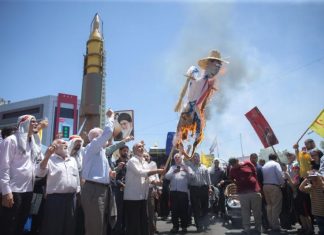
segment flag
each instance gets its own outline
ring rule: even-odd
[[[170,153],[172,148],[173,144],[172,144],[175,133],[176,132],[169,132],[167,133],[166,146],[166,154],[168,157]]]
[[[214,155],[209,155],[201,153],[201,157],[200,159],[201,163],[207,167],[210,167],[212,164],[214,159]]]
[[[324,138],[324,108],[321,112],[312,124],[311,123],[310,129],[317,133],[319,135]]]
[[[246,117],[250,122],[252,126],[256,132],[264,147],[265,148],[272,146],[279,143],[272,129],[262,114],[257,107],[255,107],[247,113],[245,115]]]
[[[42,140],[42,133],[43,135],[42,130],[41,128],[38,132],[38,133],[40,140],[41,142]]]

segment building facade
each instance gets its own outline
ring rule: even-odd
[[[27,114],[34,115],[37,121],[47,119],[49,123],[48,127],[42,131],[42,144],[46,146],[50,145],[54,138],[59,136],[67,140],[71,134],[77,134],[78,116],[80,101],[78,101],[77,96],[59,93],[56,97],[51,95],[27,100],[0,105],[0,129],[11,126],[16,126],[18,117]]]

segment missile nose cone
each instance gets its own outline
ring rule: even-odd
[[[93,20],[92,25],[92,32],[90,36],[90,38],[97,38],[102,39],[102,36],[100,30],[100,18],[98,13],[97,12]]]
[[[99,29],[100,22],[100,18],[98,14],[97,12],[94,18],[94,27]]]

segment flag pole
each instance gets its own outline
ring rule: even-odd
[[[219,159],[219,149],[217,140],[216,138],[216,144],[217,156]]]
[[[172,157],[175,147],[176,146],[173,146],[170,152],[167,160],[165,164],[165,170],[166,172],[166,170],[168,167],[168,166],[171,162]],[[163,175],[162,173],[161,179],[162,181],[164,177],[165,171]]]
[[[170,152],[169,156],[165,165],[166,166],[168,166],[171,162],[172,157],[175,147],[173,146]]]
[[[298,145],[299,142],[307,132],[310,128],[321,115],[324,110],[323,109],[311,124],[301,136],[298,140],[296,144]]]
[[[304,136],[310,128],[314,122],[306,129],[306,130],[301,136],[296,143],[298,145],[299,142]],[[315,120],[316,120],[316,119],[315,118]]]
[[[241,149],[242,157],[244,157],[243,149],[242,142],[242,135],[240,132],[240,141]]]
[[[272,144],[271,147],[273,151],[277,157],[278,158],[278,162],[281,163],[281,162],[280,158],[275,149]]]

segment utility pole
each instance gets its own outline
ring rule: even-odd
[[[242,140],[242,135],[240,132],[240,141],[241,149],[242,157],[244,157],[243,149]]]

